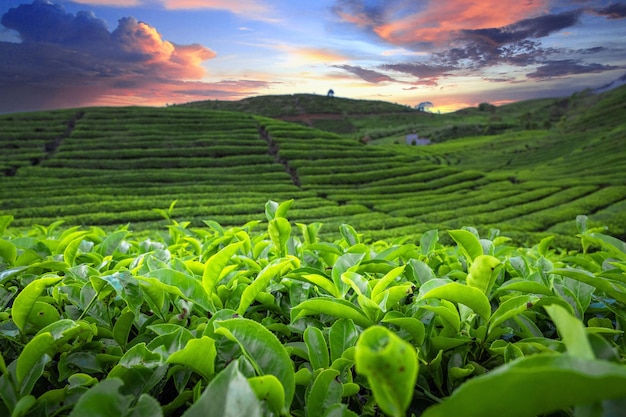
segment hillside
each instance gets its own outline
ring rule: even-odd
[[[450,139],[425,147],[402,145],[366,145],[353,138],[259,115],[203,108],[199,105],[162,108],[90,108],[0,116],[1,172],[0,213],[15,216],[14,226],[46,225],[63,218],[66,225],[90,225],[113,226],[128,223],[136,230],[163,226],[171,203],[176,200],[172,217],[202,227],[205,220],[214,220],[225,226],[238,225],[254,220],[264,221],[259,209],[268,200],[296,199],[289,218],[298,223],[323,222],[323,233],[337,236],[340,223],[349,223],[369,239],[400,238],[413,241],[428,230],[475,226],[484,236],[494,227],[521,241],[535,242],[547,233],[558,233],[565,245],[576,232],[575,217],[581,214],[589,215],[592,225],[608,225],[610,234],[626,237],[626,150],[624,146],[626,87],[601,94],[514,104],[493,109],[471,109],[451,115],[423,115],[405,107],[407,115],[432,129],[456,129],[459,139]],[[524,116],[529,124],[482,137],[466,126],[480,126],[484,122],[510,124]],[[373,112],[380,121],[388,117],[391,130],[396,122],[382,106]],[[365,109],[373,104],[356,102]],[[334,97],[332,103],[346,103]]]

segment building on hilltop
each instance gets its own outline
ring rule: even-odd
[[[427,145],[431,143],[430,139],[426,138],[420,138],[417,133],[406,134],[406,143],[409,145],[415,145],[422,146]]]

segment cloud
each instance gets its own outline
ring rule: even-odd
[[[394,45],[419,47],[443,45],[455,37],[461,30],[501,27],[542,13],[546,8],[546,0],[527,1],[521,2],[517,0],[500,0],[495,8],[491,2],[478,2],[474,0],[456,0],[421,2],[405,0],[393,0],[377,3],[355,0],[337,0],[333,9],[334,13],[343,21],[375,34],[381,39]]]
[[[424,81],[434,82],[437,79],[449,75],[450,71],[457,69],[452,66],[446,66],[434,65],[423,63],[399,63],[397,64],[387,64],[380,66],[386,70],[390,70],[411,75]]]
[[[576,50],[543,46],[543,39],[564,30],[580,24],[583,13],[590,11],[582,6],[558,13],[547,13],[547,1],[533,1],[523,2],[502,0],[496,8],[485,2],[458,0],[431,2],[410,2],[402,0],[391,0],[385,3],[354,0],[337,0],[333,9],[336,15],[346,23],[377,36],[382,40],[406,50],[419,52],[430,51],[430,57],[420,57],[414,62],[392,62],[369,69],[359,67],[343,66],[348,71],[367,79],[377,80],[378,70],[393,71],[414,77],[413,85],[438,86],[444,78],[473,75],[492,83],[519,83],[521,79],[514,75],[498,76],[484,76],[483,71],[487,68],[506,67],[516,67],[528,72],[527,78],[537,80],[613,70],[615,66],[584,62],[578,59],[583,57],[607,52],[606,46],[594,46]],[[593,13],[613,18],[622,17],[624,8],[622,4],[614,4],[609,7],[594,9]],[[571,59],[564,60],[556,58],[566,55]]]
[[[603,8],[598,8],[590,10],[597,15],[605,16],[609,19],[619,19],[626,18],[626,3],[615,3]]]
[[[326,48],[318,48],[298,46],[299,47],[284,45],[280,45],[276,48],[285,50],[290,54],[304,59],[309,62],[321,62],[325,63],[332,62],[343,62],[349,59],[346,55],[332,49]]]
[[[555,77],[561,77],[571,75],[592,73],[596,73],[618,69],[621,67],[610,65],[606,65],[594,63],[590,64],[581,63],[574,60],[569,59],[567,60],[559,60],[549,61],[539,67],[533,72],[527,74],[527,78],[540,79],[549,79]]]
[[[530,38],[538,38],[545,37],[553,33],[572,26],[578,23],[583,10],[578,10],[557,14],[551,14],[522,20],[500,28],[492,28],[468,30],[461,30],[461,38],[467,41],[473,41],[494,46],[499,46],[521,41]]]
[[[355,75],[367,82],[375,84],[386,82],[398,82],[398,81],[386,75],[379,72],[373,70],[365,69],[359,66],[343,65],[334,65],[335,69],[336,68],[342,69]]]
[[[88,105],[93,102],[101,101],[103,97],[132,97],[147,104],[161,104],[165,102],[184,101],[186,96],[176,97],[177,91],[187,90],[187,82],[201,80],[206,72],[202,63],[216,56],[215,52],[201,44],[178,45],[163,39],[157,29],[132,17],[126,17],[119,20],[117,28],[110,33],[105,22],[89,12],[67,13],[63,7],[44,0],[37,0],[30,4],[24,4],[8,10],[0,20],[5,27],[16,32],[22,43],[0,42],[0,56],[8,57],[0,61],[0,89],[5,97],[21,97],[9,103],[3,102],[0,108],[3,112],[25,109],[36,109]],[[210,84],[194,84],[194,91],[205,91],[209,93],[223,88]],[[46,91],[35,99],[35,90]],[[28,107],[29,97],[33,97]]]

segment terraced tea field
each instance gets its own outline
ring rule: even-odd
[[[609,234],[626,237],[626,158],[625,88],[595,97],[591,106],[562,115],[558,127],[542,130],[515,129],[493,136],[469,136],[421,147],[400,144],[368,145],[353,138],[267,117],[241,113],[180,106],[164,108],[91,108],[0,116],[0,170],[0,213],[14,215],[13,227],[43,226],[61,219],[68,225],[114,226],[130,223],[133,230],[150,229],[165,226],[171,203],[177,201],[171,213],[176,221],[188,221],[196,227],[212,220],[226,226],[240,225],[252,220],[264,221],[262,208],[266,201],[296,199],[289,216],[296,223],[323,222],[322,234],[338,236],[341,223],[351,224],[368,240],[401,238],[412,242],[429,229],[447,230],[471,225],[486,236],[493,227],[523,242],[535,242],[547,233],[563,236],[563,242],[576,233],[575,216],[588,214],[592,225],[607,225]],[[444,126],[447,115],[433,116],[433,125]],[[537,102],[529,114],[542,114],[542,102]]]

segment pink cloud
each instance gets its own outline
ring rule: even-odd
[[[500,0],[496,8],[491,2],[480,2],[473,0],[439,0],[426,3],[426,8],[398,17],[392,13],[396,10],[392,7],[373,16],[363,12],[351,13],[346,10],[341,10],[337,13],[344,21],[355,24],[361,27],[368,27],[381,38],[395,45],[402,45],[420,43],[444,44],[453,38],[455,34],[462,30],[471,30],[487,28],[502,27],[532,16],[536,16],[546,12],[548,0],[538,0],[521,2],[517,0]]]

